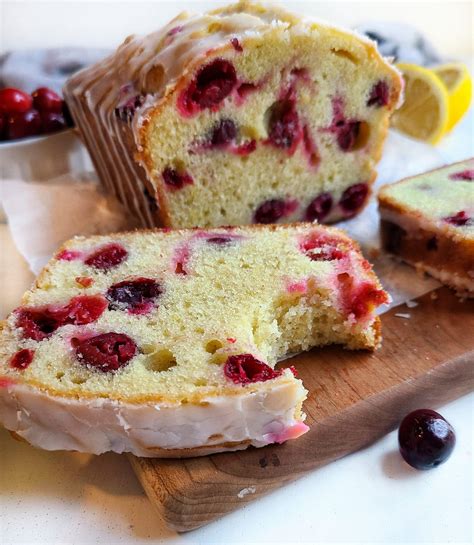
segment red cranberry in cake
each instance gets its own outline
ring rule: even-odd
[[[469,223],[471,218],[469,217],[465,211],[459,211],[459,212],[451,216],[450,216],[443,218],[444,221],[453,225],[458,226],[463,226]]]
[[[469,169],[471,170],[466,170],[459,172],[454,173],[449,176],[450,179],[456,181],[473,181],[474,179],[474,169]]]
[[[32,363],[34,356],[35,351],[31,349],[22,349],[15,353],[10,360],[10,367],[20,370],[24,370]]]
[[[110,303],[109,308],[115,310],[128,310],[134,314],[139,314],[147,312],[156,304],[156,300],[162,292],[162,288],[158,282],[152,279],[140,277],[132,280],[126,280],[112,285],[107,291],[106,296]]]
[[[212,147],[222,147],[227,145],[234,141],[237,135],[237,129],[234,122],[230,119],[221,119],[213,128],[211,133],[210,142]]]
[[[275,103],[270,110],[268,126],[268,140],[274,147],[286,150],[290,155],[294,153],[299,142],[302,136],[302,131],[300,125],[298,113],[296,109],[295,101],[291,99],[285,99]]]
[[[62,326],[69,324],[82,325],[96,321],[102,314],[107,306],[107,302],[103,297],[98,295],[92,296],[83,295],[72,298],[68,304],[63,306],[53,305],[42,307],[20,307],[16,312],[16,326],[21,329],[23,337],[39,341],[47,338]]]
[[[39,113],[35,110],[32,109],[25,112],[21,112],[10,114],[7,120],[7,138],[11,140],[34,136],[38,135],[41,131],[41,119]]]
[[[12,88],[5,88],[0,90],[0,113],[5,114],[25,113],[31,109],[33,102],[32,97],[28,94],[18,89]]]
[[[236,384],[245,384],[257,382],[261,382],[273,379],[281,375],[282,371],[278,371],[273,369],[265,363],[257,359],[252,354],[242,354],[238,355],[235,355],[228,358],[224,367],[224,372],[226,376]]]
[[[383,81],[378,81],[372,88],[370,92],[369,98],[367,102],[368,107],[374,106],[378,108],[378,107],[382,107],[387,105],[389,101],[389,88],[387,82]]]
[[[72,250],[68,250],[64,249],[58,253],[56,257],[58,260],[71,261],[77,260],[82,258],[81,257],[83,256],[82,252]]]
[[[366,201],[369,193],[369,186],[365,183],[360,183],[349,187],[344,191],[340,200],[339,205],[344,212],[347,217],[350,217],[354,215],[362,208]]]
[[[330,213],[333,203],[333,199],[331,193],[323,193],[311,201],[306,210],[305,220],[310,221],[315,221],[322,222],[326,216]]]
[[[65,94],[105,187],[121,198],[122,202],[143,225],[176,228],[250,224],[255,222],[255,210],[266,200],[289,195],[305,207],[322,192],[338,197],[348,188],[362,181],[372,184],[391,115],[398,103],[402,87],[402,77],[378,52],[373,42],[320,22],[310,21],[280,9],[252,4],[252,0],[202,15],[182,15],[159,32],[128,40],[105,61],[74,75],[65,87]],[[322,221],[335,222],[347,216],[335,201],[332,210]],[[148,188],[158,205],[157,210],[150,210],[143,187]],[[144,95],[146,99],[137,110],[133,99]],[[285,215],[278,221],[288,222],[295,218]],[[124,111],[113,112],[116,105]],[[298,219],[306,217],[303,209]]]
[[[76,356],[79,362],[85,365],[91,366],[96,369],[105,372],[111,372],[116,371],[128,364],[133,357],[137,354],[137,345],[128,335],[111,332],[102,334],[80,341],[75,342],[74,345]]]
[[[183,117],[192,116],[205,108],[217,109],[225,98],[231,93],[237,82],[237,77],[235,69],[232,63],[224,59],[217,58],[208,64],[201,67],[196,76],[187,89],[182,92],[178,100],[178,109]]]
[[[52,90],[46,87],[42,87],[37,89],[32,93],[33,103],[34,108],[41,113],[52,112],[50,113],[62,114],[63,102],[62,98],[58,94]]]
[[[85,260],[85,264],[105,272],[112,268],[116,267],[122,263],[127,258],[128,254],[127,250],[122,245],[115,243],[111,243],[96,250]]]
[[[299,246],[302,252],[313,261],[329,261],[342,259],[347,254],[346,249],[344,244],[341,245],[341,241],[335,237],[323,235],[317,231],[314,231],[300,241]]]
[[[408,178],[397,183],[385,186],[381,189],[378,196],[381,219],[381,235],[383,247],[389,252],[398,256],[408,263],[414,265],[418,271],[424,271],[456,290],[462,296],[472,297],[474,293],[474,211],[472,181],[469,173],[474,173],[474,158]]]
[[[295,212],[298,207],[298,203],[294,200],[272,199],[261,204],[257,209],[255,213],[255,223],[267,224],[274,223],[283,218]]]
[[[192,185],[193,181],[192,177],[185,171],[183,172],[179,172],[175,169],[168,167],[163,171],[162,175],[167,189],[172,190],[179,190],[188,185]]]

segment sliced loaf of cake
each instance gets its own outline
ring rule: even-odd
[[[384,186],[380,191],[378,196],[381,219],[381,228],[382,242],[385,250],[400,257],[420,270],[428,273],[454,289],[461,295],[474,297],[474,157],[467,160],[402,180],[395,184]]]
[[[147,226],[162,225],[176,228],[287,222],[303,220],[329,222],[353,216],[367,203],[391,114],[401,97],[402,80],[398,72],[378,53],[375,43],[351,32],[292,14],[280,8],[245,2],[204,14],[181,14],[162,29],[145,37],[130,37],[107,59],[74,75],[65,86],[64,95],[103,183]]]
[[[309,224],[289,226],[268,226],[206,230],[154,231],[75,239],[66,243],[39,276],[34,287],[24,295],[22,303],[3,324],[0,339],[0,420],[3,425],[34,445],[47,449],[68,449],[95,453],[128,451],[140,456],[190,456],[286,441],[307,431],[301,406],[307,392],[291,368],[275,369],[275,363],[290,354],[333,343],[352,349],[375,349],[380,342],[380,322],[374,311],[389,299],[354,242],[338,230]]]

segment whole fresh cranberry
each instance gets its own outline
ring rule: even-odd
[[[127,250],[122,245],[115,243],[111,243],[98,249],[94,252],[85,260],[85,264],[105,272],[114,267],[119,265],[127,258],[128,254]]]
[[[137,353],[137,345],[128,335],[111,332],[102,334],[80,341],[73,339],[73,343],[78,361],[85,365],[91,366],[101,371],[106,372],[116,371],[127,364]]]
[[[401,455],[408,464],[417,469],[424,470],[434,468],[443,463],[450,457],[455,445],[455,433],[453,427],[438,413],[429,409],[419,409],[410,413],[403,419],[398,432],[399,448]]]
[[[333,203],[332,195],[329,193],[323,193],[315,198],[308,206],[306,212],[306,221],[316,221],[320,222],[328,215],[331,210]]]
[[[52,112],[60,114],[62,113],[63,104],[63,100],[57,93],[50,89],[45,87],[37,88],[32,94],[33,100],[33,107],[41,113]]]
[[[10,114],[7,120],[7,138],[12,140],[39,135],[41,131],[41,119],[39,113],[35,110],[32,109],[25,112]]]
[[[24,370],[30,365],[33,360],[34,355],[35,351],[31,349],[22,349],[15,353],[10,360],[9,365],[13,368],[20,370]]]
[[[5,137],[7,123],[6,118],[4,114],[0,113],[0,140],[3,140]]]
[[[107,291],[106,296],[110,303],[109,308],[116,310],[122,310],[126,309],[133,313],[142,313],[150,310],[156,299],[162,293],[162,289],[159,283],[152,279],[146,278],[135,278],[137,279],[123,281],[112,285]]]
[[[273,369],[265,363],[257,359],[251,354],[231,355],[227,360],[224,367],[224,372],[226,376],[236,384],[247,384],[255,382],[261,382],[273,379],[281,375],[282,371]]]
[[[12,88],[5,88],[0,90],[0,113],[9,114],[24,113],[31,109],[33,101],[30,95],[18,89]]]
[[[40,114],[41,119],[41,123],[42,133],[50,133],[57,132],[68,127],[62,113],[50,112],[45,112]]]
[[[358,210],[362,207],[366,200],[368,195],[369,191],[368,185],[364,183],[359,183],[351,186],[344,191],[340,200],[339,204],[342,209],[346,214],[347,217],[350,217],[356,214]]]

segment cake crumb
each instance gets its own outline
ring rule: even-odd
[[[409,313],[395,313],[395,316],[401,318],[407,319],[411,318],[411,314]]]
[[[408,308],[414,308],[418,306],[419,304],[418,302],[409,300],[410,301],[406,301],[406,303],[405,303]]]
[[[249,486],[251,487],[243,488],[237,495],[237,497],[240,499],[244,498],[246,495],[250,494],[254,494],[256,491],[256,486]]]

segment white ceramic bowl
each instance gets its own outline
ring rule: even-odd
[[[45,181],[70,172],[91,170],[92,166],[89,156],[75,129],[66,129],[66,130],[47,135],[9,141],[0,142],[0,179],[16,179],[26,181]]]

